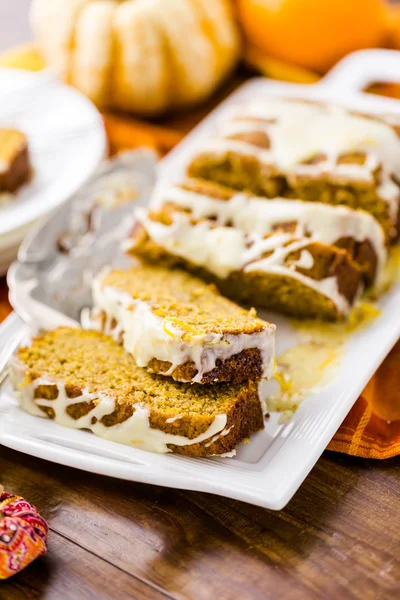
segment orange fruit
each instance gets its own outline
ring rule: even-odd
[[[384,41],[386,35],[387,19],[385,0],[237,0],[239,20],[248,40],[270,55],[282,60],[313,70],[324,72],[347,53],[360,49],[378,46]]]

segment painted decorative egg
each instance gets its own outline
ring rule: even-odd
[[[47,552],[46,542],[48,529],[47,524],[38,513],[37,509],[21,497],[3,492],[0,485],[0,580],[9,578],[23,569],[34,560]]]

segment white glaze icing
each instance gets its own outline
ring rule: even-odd
[[[391,179],[392,174],[400,174],[400,140],[396,133],[387,123],[352,114],[342,106],[326,105],[322,106],[279,99],[266,98],[254,100],[240,107],[222,123],[216,135],[205,142],[200,151],[222,153],[232,152],[254,156],[266,165],[275,167],[278,172],[285,173],[290,180],[299,176],[326,178],[339,184],[345,184],[353,181],[370,186],[375,185],[375,170],[381,165],[380,181],[377,190],[380,196],[388,205],[392,221],[396,221],[400,195],[400,189]],[[233,135],[252,131],[266,132],[270,141],[270,148],[266,150],[246,142],[228,138]],[[352,164],[338,164],[338,158],[343,154],[359,151],[365,153],[367,158],[364,165]],[[300,164],[318,154],[325,154],[327,159],[315,164]],[[248,118],[270,119],[276,121],[271,123],[250,122]]]
[[[277,120],[268,126],[268,133],[276,162],[282,170],[292,170],[299,163],[321,152],[327,155],[329,161],[335,161],[342,153],[362,151],[371,156],[373,161],[368,168],[373,168],[380,162],[391,173],[400,172],[400,140],[394,130],[384,122],[353,114],[344,107],[332,104],[321,105],[309,103],[268,99],[262,100],[258,99],[249,102],[239,109],[238,118],[257,117]]]
[[[115,399],[101,392],[92,393],[88,388],[83,389],[80,397],[72,398],[67,397],[64,383],[50,378],[42,377],[35,380],[30,384],[19,387],[25,373],[25,365],[13,357],[10,363],[10,376],[16,395],[21,406],[25,411],[35,416],[48,417],[39,407],[50,407],[54,412],[54,421],[63,426],[78,429],[88,429],[98,436],[108,440],[132,446],[140,449],[158,453],[166,453],[171,452],[167,445],[187,446],[202,442],[206,440],[211,440],[209,445],[220,437],[226,435],[227,416],[223,414],[216,415],[213,421],[206,431],[193,439],[152,428],[149,421],[150,412],[148,408],[142,404],[136,404],[134,414],[123,422],[109,427],[101,423],[102,418],[113,413],[115,409]],[[96,400],[96,406],[86,415],[76,420],[69,416],[66,409],[74,404]],[[56,385],[58,390],[58,397],[53,400],[34,398],[35,391],[39,385]],[[180,414],[174,418],[181,418]],[[169,418],[166,422],[173,422]]]
[[[347,300],[339,291],[336,278],[332,277],[320,280],[316,280],[296,271],[294,263],[285,266],[285,259],[290,253],[306,248],[312,241],[308,238],[293,240],[293,234],[278,232],[265,239],[258,234],[248,234],[236,228],[219,226],[215,226],[212,221],[201,221],[195,224],[191,223],[189,214],[178,212],[174,214],[172,224],[166,225],[149,219],[145,210],[137,209],[136,216],[153,240],[171,254],[179,256],[194,264],[202,267],[221,278],[225,278],[232,272],[243,270],[248,272],[257,271],[291,277],[301,282],[330,299],[342,314],[347,315],[351,309]],[[270,255],[263,259],[263,253],[271,251]]]
[[[210,446],[221,437],[223,437],[229,434],[233,426],[232,426],[228,428],[225,428],[215,436],[212,437],[209,442],[206,443],[205,446],[208,447]]]
[[[298,201],[279,198],[268,200],[243,193],[237,193],[229,200],[220,200],[181,188],[177,185],[159,187],[153,202],[153,206],[159,206],[168,201],[190,210],[195,219],[207,219],[214,216],[218,225],[224,226],[230,223],[235,227],[247,233],[255,233],[262,236],[272,233],[278,224],[296,221],[297,225],[293,237],[304,237],[307,233],[312,240],[332,245],[343,237],[350,237],[359,242],[369,240],[376,253],[377,261],[376,282],[380,279],[387,256],[383,229],[369,213],[359,210],[354,210],[344,206],[333,206],[320,203]]]
[[[92,291],[95,310],[92,315],[92,327],[100,328],[99,312],[104,311],[107,316],[106,331],[119,341],[121,337],[124,347],[135,359],[138,366],[146,367],[152,359],[169,362],[172,366],[163,374],[171,375],[176,367],[190,361],[196,365],[197,373],[191,381],[200,382],[205,374],[215,368],[217,359],[224,361],[246,349],[255,348],[260,350],[263,366],[263,377],[271,377],[273,369],[275,326],[268,324],[262,331],[251,334],[227,334],[205,333],[191,336],[189,341],[185,341],[184,336],[187,331],[172,321],[154,314],[149,303],[134,299],[127,293],[103,283],[107,271],[101,273],[93,280]],[[118,323],[115,328],[110,327],[113,319]]]
[[[172,423],[176,421],[177,420],[181,419],[183,415],[179,414],[173,417],[169,417],[171,418],[166,419],[166,423]]]
[[[302,250],[300,256],[300,258],[296,261],[291,264],[295,265],[297,267],[305,269],[311,269],[314,264],[314,259],[311,253],[307,250]]]

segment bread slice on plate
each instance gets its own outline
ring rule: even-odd
[[[275,326],[258,318],[254,311],[245,310],[221,295],[215,287],[183,271],[156,266],[138,264],[129,270],[105,270],[94,279],[92,289],[94,306],[87,326],[111,334],[134,358],[139,366],[144,367],[155,373],[171,376],[174,380],[183,382],[212,383],[229,382],[238,383],[248,380],[256,381],[270,376],[273,370]]]
[[[21,186],[29,180],[31,173],[28,150],[28,146],[26,137],[20,130],[0,128],[0,193],[14,193]]]
[[[220,207],[203,217],[201,200],[191,208],[170,201],[152,210],[137,210],[137,219],[131,236],[126,245],[128,253],[155,264],[162,264],[168,267],[183,267],[217,285],[221,292],[235,300],[255,306],[279,311],[293,316],[337,320],[347,316],[363,288],[363,269],[353,259],[352,254],[346,249],[310,236],[305,226],[298,227],[301,222],[294,209],[289,221],[287,212],[277,227],[258,217],[253,206],[244,199],[244,213],[247,219],[256,219],[249,232],[245,226],[235,226],[235,215],[224,214],[224,210],[230,206],[226,202],[217,202]],[[371,277],[376,270],[371,260]],[[273,201],[264,204],[273,206]]]
[[[345,206],[334,206],[320,203],[280,198],[269,199],[256,196],[204,180],[188,178],[180,182],[159,186],[153,198],[153,206],[161,206],[167,203],[171,203],[191,213],[196,219],[213,219],[220,225],[235,227],[249,234],[267,235],[277,231],[291,232],[295,235],[308,237],[315,241],[345,249],[362,270],[366,286],[374,285],[379,281],[387,255],[384,232],[379,223],[368,213],[362,210],[355,210]]]
[[[10,363],[11,380],[22,408],[33,415],[51,418],[58,424],[72,428],[89,430],[104,439],[159,453],[173,452],[193,456],[232,455],[237,445],[253,433],[263,428],[263,414],[256,383],[208,385],[175,383],[172,379],[152,374],[137,366],[133,357],[110,337],[99,332],[68,328],[60,328],[33,339],[30,346],[20,348]]]

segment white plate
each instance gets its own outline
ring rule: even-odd
[[[15,126],[27,135],[34,174],[31,181],[20,189],[12,200],[4,204],[0,204],[0,247],[8,250],[16,245],[14,232],[19,231],[18,242],[20,242],[29,225],[54,209],[64,201],[88,179],[105,155],[106,147],[106,138],[101,116],[93,104],[80,93],[74,89],[50,78],[47,74],[32,73],[14,69],[0,68],[0,126]],[[7,241],[11,235],[13,241]]]
[[[68,430],[50,421],[24,414],[17,405],[7,380],[0,391],[0,443],[31,455],[92,472],[128,480],[213,493],[245,501],[275,510],[283,508],[299,487],[327,445],[370,378],[400,336],[400,284],[378,302],[382,313],[367,329],[354,333],[343,352],[335,379],[323,390],[310,395],[303,402],[290,421],[279,425],[276,414],[267,422],[265,430],[252,436],[250,443],[239,447],[235,459],[196,459],[179,456],[153,454],[102,440],[87,432]],[[321,84],[310,86],[291,85],[257,79],[246,84],[224,103],[225,106],[249,94],[263,93],[290,94],[308,97],[337,99],[360,108],[378,112],[388,110],[400,113],[400,103],[343,89],[347,81],[363,85],[369,81],[395,78],[400,71],[400,59],[397,53],[381,51],[356,53],[344,61]],[[200,136],[207,132],[210,123],[223,108],[219,107],[216,112],[187,137],[163,163],[169,175],[176,176],[188,154],[195,147]],[[277,353],[297,343],[297,334],[286,318],[272,316],[271,320],[278,324]],[[0,328],[0,348],[21,325],[17,318],[13,317]]]

